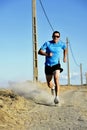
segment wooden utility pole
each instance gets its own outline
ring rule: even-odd
[[[87,84],[87,72],[85,73],[86,79],[86,86]]]
[[[83,81],[82,72],[82,64],[80,64],[80,71],[81,83],[81,87],[83,85]]]
[[[66,38],[67,50],[67,72],[68,82],[68,86],[70,86],[70,72],[69,59],[69,51],[68,47],[69,41],[68,43],[68,38]]]
[[[33,81],[38,81],[38,60],[37,47],[37,32],[36,19],[36,0],[32,0],[32,34],[33,48]]]

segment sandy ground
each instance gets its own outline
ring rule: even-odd
[[[60,102],[57,106],[53,102],[53,98],[45,84],[38,85],[34,85],[31,83],[27,83],[29,82],[25,83],[22,83],[13,85],[13,87],[11,83],[11,87],[8,88],[10,89],[0,89],[0,130],[87,130],[87,87],[61,87]],[[13,90],[13,91],[11,90],[12,88]]]

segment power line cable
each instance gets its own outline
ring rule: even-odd
[[[52,30],[53,32],[54,30],[52,24],[51,24],[46,12],[43,5],[41,0],[39,0],[41,6],[45,16]]]
[[[70,42],[69,44],[70,49],[72,56],[72,57],[76,65],[76,66],[80,67],[80,66],[77,62],[74,56],[71,46]]]

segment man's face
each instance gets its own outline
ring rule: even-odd
[[[57,43],[59,41],[60,37],[59,33],[55,33],[52,37],[54,42]]]

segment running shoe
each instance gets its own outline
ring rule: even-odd
[[[59,97],[55,97],[54,102],[56,104],[60,103],[59,102]]]

